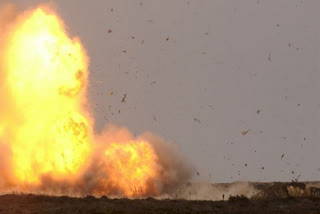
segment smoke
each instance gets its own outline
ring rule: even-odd
[[[88,58],[78,38],[68,38],[63,22],[55,17],[54,13],[49,15],[41,9],[32,10],[27,12],[19,12],[13,4],[5,4],[0,7],[0,84],[0,191],[23,191],[36,193],[78,195],[101,195],[137,197],[170,194],[190,179],[193,173],[193,168],[183,157],[176,146],[148,132],[136,137],[127,129],[109,124],[102,133],[93,133],[94,121],[89,110],[86,95]]]
[[[231,196],[238,196],[242,195],[250,198],[254,195],[259,192],[252,183],[246,182],[237,182],[225,184],[223,183],[212,184],[210,183],[202,182],[200,183],[188,183],[184,184],[177,189],[173,194],[169,194],[167,197],[171,198],[175,198],[191,200],[214,200],[212,201],[221,200],[227,200]]]

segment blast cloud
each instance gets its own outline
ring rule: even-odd
[[[54,178],[50,173],[41,175],[40,184],[17,184],[13,175],[12,157],[13,157],[10,140],[14,134],[12,128],[5,128],[11,125],[10,121],[13,119],[15,124],[19,123],[19,118],[24,113],[15,109],[15,99],[7,87],[6,76],[7,75],[2,56],[3,48],[6,41],[6,37],[11,30],[11,27],[23,13],[18,12],[14,4],[7,4],[0,6],[0,70],[0,156],[0,191],[23,191],[59,195],[63,194],[72,195],[85,195],[89,194],[100,195],[106,194],[114,196],[123,196],[125,195],[122,189],[115,185],[108,179],[113,170],[118,170],[106,166],[105,158],[103,153],[111,143],[117,142],[125,144],[130,141],[147,142],[154,152],[156,156],[155,168],[157,176],[147,181],[147,191],[142,194],[139,191],[133,184],[132,189],[133,193],[129,196],[154,196],[158,195],[169,194],[190,179],[193,173],[193,167],[183,158],[174,144],[167,142],[161,138],[150,133],[146,133],[135,138],[130,131],[124,128],[108,125],[103,133],[97,134],[91,133],[90,126],[88,132],[88,138],[92,140],[92,154],[89,159],[74,178],[63,177],[59,179]],[[40,102],[38,99],[32,102]],[[87,118],[91,121],[89,115]]]

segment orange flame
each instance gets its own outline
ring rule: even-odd
[[[107,170],[110,172],[110,177],[107,183],[111,183],[112,184],[127,196],[144,195],[149,192],[147,187],[148,179],[158,177],[157,172],[157,158],[155,154],[151,145],[143,141],[137,141],[139,142],[132,141],[124,144],[114,143],[109,144],[105,152],[105,158]]]
[[[0,113],[0,142],[4,142],[10,149],[12,153],[11,162],[13,179],[9,182],[14,186],[27,190],[31,186],[43,186],[43,177],[48,175],[55,181],[77,182],[85,170],[93,157],[95,145],[92,129],[93,125],[89,112],[85,110],[88,69],[88,57],[78,38],[71,39],[66,33],[63,22],[53,13],[43,8],[38,8],[23,15],[12,27],[5,43],[2,59],[3,63],[0,74],[6,88],[0,95],[7,98],[7,102]],[[155,182],[159,175],[158,158],[152,147],[148,142],[131,140],[123,143],[113,142],[106,142],[105,150],[103,159],[107,177],[103,179],[99,185],[105,187],[101,190],[94,190],[97,192],[108,193],[108,187],[117,188],[120,193],[127,196],[140,195],[147,195],[151,182]],[[159,190],[152,190],[153,194],[158,194]]]

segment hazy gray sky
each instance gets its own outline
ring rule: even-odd
[[[60,0],[55,2],[60,15],[64,20],[72,35],[79,35],[91,59],[90,70],[90,99],[95,111],[96,129],[101,130],[108,121],[126,127],[138,134],[148,130],[178,145],[183,153],[197,168],[200,174],[197,179],[218,182],[226,182],[238,180],[255,180],[259,181],[290,180],[301,175],[300,180],[319,180],[320,176],[319,156],[320,152],[320,96],[319,71],[320,25],[320,0],[130,0]],[[14,0],[21,9],[36,5],[44,1],[32,0],[28,1]],[[126,104],[121,102],[123,94],[127,94]],[[248,134],[244,136],[241,132],[249,130]],[[108,95],[112,89],[115,95]]]

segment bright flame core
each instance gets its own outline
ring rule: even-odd
[[[8,45],[5,50],[4,61],[8,63],[3,67],[6,72],[6,80],[11,94],[15,101],[15,117],[10,119],[10,129],[15,132],[9,142],[13,155],[14,176],[17,182],[29,183],[39,183],[41,176],[49,173],[56,178],[73,175],[79,170],[90,154],[89,132],[90,132],[88,121],[81,112],[81,101],[85,91],[87,76],[87,57],[79,42],[68,38],[60,21],[53,15],[48,15],[42,9],[37,9],[25,20],[17,24],[9,37]]]
[[[62,180],[75,183],[91,162],[97,142],[92,141],[95,137],[92,132],[93,123],[89,117],[90,113],[83,108],[86,103],[86,92],[88,72],[88,59],[86,53],[78,39],[70,39],[65,31],[63,23],[54,14],[43,9],[38,8],[22,16],[13,26],[5,43],[2,59],[3,63],[1,76],[4,80],[7,102],[0,113],[0,143],[5,143],[12,152],[11,163],[13,179],[9,182],[14,186],[27,190],[31,186],[41,186],[43,177],[47,176],[56,181]],[[147,141],[131,141],[122,143],[114,142],[101,142],[106,144],[103,160],[107,176],[101,182],[102,189],[94,191],[102,193],[109,193],[110,186],[117,188],[120,193],[127,196],[140,195],[146,195],[150,189],[150,182],[155,182],[159,175],[158,158],[152,146]],[[152,190],[153,193],[158,193],[158,190]]]

